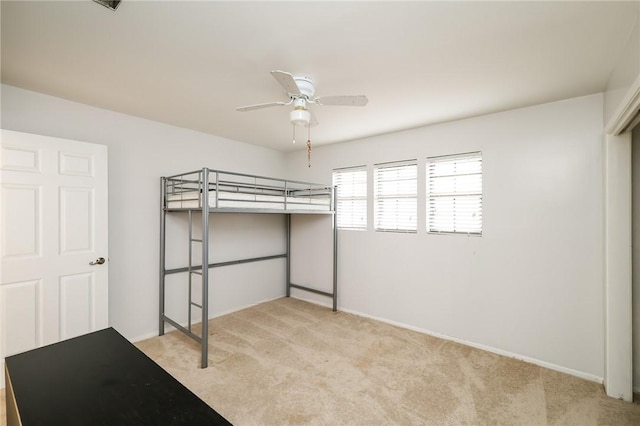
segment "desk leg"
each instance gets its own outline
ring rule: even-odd
[[[5,395],[7,422],[7,426],[21,426],[22,424],[18,410],[17,405],[13,391],[12,385],[6,363],[5,364],[5,385],[6,383]]]

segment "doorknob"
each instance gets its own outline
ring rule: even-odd
[[[100,265],[105,263],[105,259],[103,257],[99,257],[98,259],[89,263],[89,265]]]

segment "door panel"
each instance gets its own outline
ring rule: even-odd
[[[3,208],[2,221],[2,259],[30,256],[39,256],[40,252],[40,194],[40,187],[36,186],[2,184],[2,204]]]
[[[20,147],[12,146],[8,146],[4,145],[1,150],[2,162],[1,161],[2,170],[12,170],[30,172],[40,172],[39,163],[39,152],[37,148]]]
[[[0,368],[6,356],[103,328],[108,327],[108,263],[93,266],[89,263],[100,257],[108,259],[107,234],[107,150],[105,146],[17,132],[1,130],[0,209],[0,237],[2,241],[0,257]]]
[[[60,196],[59,200],[60,210],[60,254],[68,254],[74,252],[82,252],[93,251],[93,219],[94,215],[93,208],[93,188],[60,188]]]
[[[93,176],[93,169],[94,155],[84,155],[76,153],[67,153],[61,152],[59,159],[59,169],[61,175],[78,176]]]
[[[93,325],[94,311],[93,307],[95,303],[93,295],[93,281],[94,273],[83,273],[61,277],[60,280],[60,336],[61,340],[67,339],[88,333],[94,329]]]
[[[0,287],[0,304],[2,323],[13,325],[9,327],[2,327],[0,340],[7,353],[17,353],[37,347],[40,343],[40,314],[39,310],[40,300],[40,280],[29,281],[7,284]]]

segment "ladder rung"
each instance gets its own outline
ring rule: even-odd
[[[191,239],[191,242],[198,242],[202,243],[202,239]]]
[[[202,272],[198,271],[191,271],[192,274],[202,275]]]
[[[190,304],[199,308],[202,309],[202,306],[201,305],[196,303],[192,301],[191,300]]]

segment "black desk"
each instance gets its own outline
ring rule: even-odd
[[[9,357],[5,359],[6,391],[8,426],[83,425],[137,425],[227,425],[231,424],[112,328],[103,330]]]

